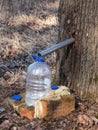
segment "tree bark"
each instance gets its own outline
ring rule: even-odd
[[[61,84],[67,85],[71,88],[75,90],[80,96],[83,96],[87,98],[97,98],[98,96],[98,0],[62,0],[60,1],[59,12],[59,22],[60,26],[59,33],[59,41],[63,41],[67,38],[74,37],[75,39],[75,43],[64,48],[59,50],[57,54],[57,71],[56,78],[58,83]]]

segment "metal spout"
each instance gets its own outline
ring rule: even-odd
[[[66,40],[54,45],[49,48],[42,51],[38,53],[38,56],[42,56],[40,57],[45,56],[53,52],[58,50],[58,49],[62,48],[67,45],[71,44],[76,40],[73,38],[69,38],[71,39],[66,39]]]

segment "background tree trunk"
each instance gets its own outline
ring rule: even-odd
[[[30,12],[30,10],[33,6],[35,2],[33,1],[35,0],[1,0],[0,3],[0,10],[3,12],[1,13],[6,12],[5,17],[8,18],[12,16],[16,16],[15,15],[24,13],[28,15]]]
[[[63,49],[59,50],[58,54],[57,55],[57,80],[59,84],[64,84],[75,90],[80,96],[84,96],[88,98],[98,97],[98,0],[62,0],[60,1],[59,14],[59,20],[60,26],[59,37],[59,41],[63,41],[67,38],[74,37],[75,39],[75,43],[66,47]]]

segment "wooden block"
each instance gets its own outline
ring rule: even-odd
[[[15,111],[19,112],[19,108],[23,106],[26,106],[24,98],[24,95],[26,94],[22,93],[21,96],[22,96],[22,100],[20,101],[15,101],[11,98],[13,97],[8,97],[7,99],[7,103],[12,106]]]
[[[22,100],[20,101],[15,101],[11,99],[13,98],[9,97],[7,100],[8,105],[9,104],[13,107],[14,111],[17,111],[20,115],[21,117],[25,117],[31,120],[34,118],[34,107],[28,107],[25,103],[25,97],[24,99],[25,94],[23,93],[20,95],[22,96]]]
[[[66,92],[64,87],[60,88],[62,89],[56,91],[55,93],[48,96],[49,97],[44,97],[44,98],[36,102],[35,107],[34,119],[35,118],[41,118],[39,119],[46,118],[55,118],[53,119],[58,118],[65,116],[69,114],[73,111],[75,110],[75,97],[72,95],[68,93],[68,91]]]
[[[23,106],[19,108],[19,113],[21,117],[25,117],[31,120],[34,118],[34,108],[32,107]]]
[[[59,118],[65,116],[69,114],[73,111],[75,110],[75,97],[72,95],[70,93],[68,88],[64,86],[61,86],[58,90],[51,92],[49,96],[45,97],[44,97],[36,102],[35,107],[36,108],[31,107],[27,107],[26,103],[25,105],[24,95],[26,94],[21,94],[22,98],[22,100],[20,101],[14,101],[10,98],[8,98],[8,101],[10,104],[14,109],[16,111],[20,114],[21,117],[25,117],[31,120],[34,118],[38,118],[43,119],[43,118],[48,119],[52,118],[56,119],[54,118]]]

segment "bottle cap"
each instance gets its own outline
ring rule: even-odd
[[[52,86],[51,88],[52,90],[56,90],[60,87],[56,86]]]
[[[23,98],[19,95],[16,94],[12,96],[12,99],[16,101],[19,101]]]
[[[41,57],[37,56],[33,54],[32,53],[32,58],[37,61],[40,62],[45,62],[45,60]]]

